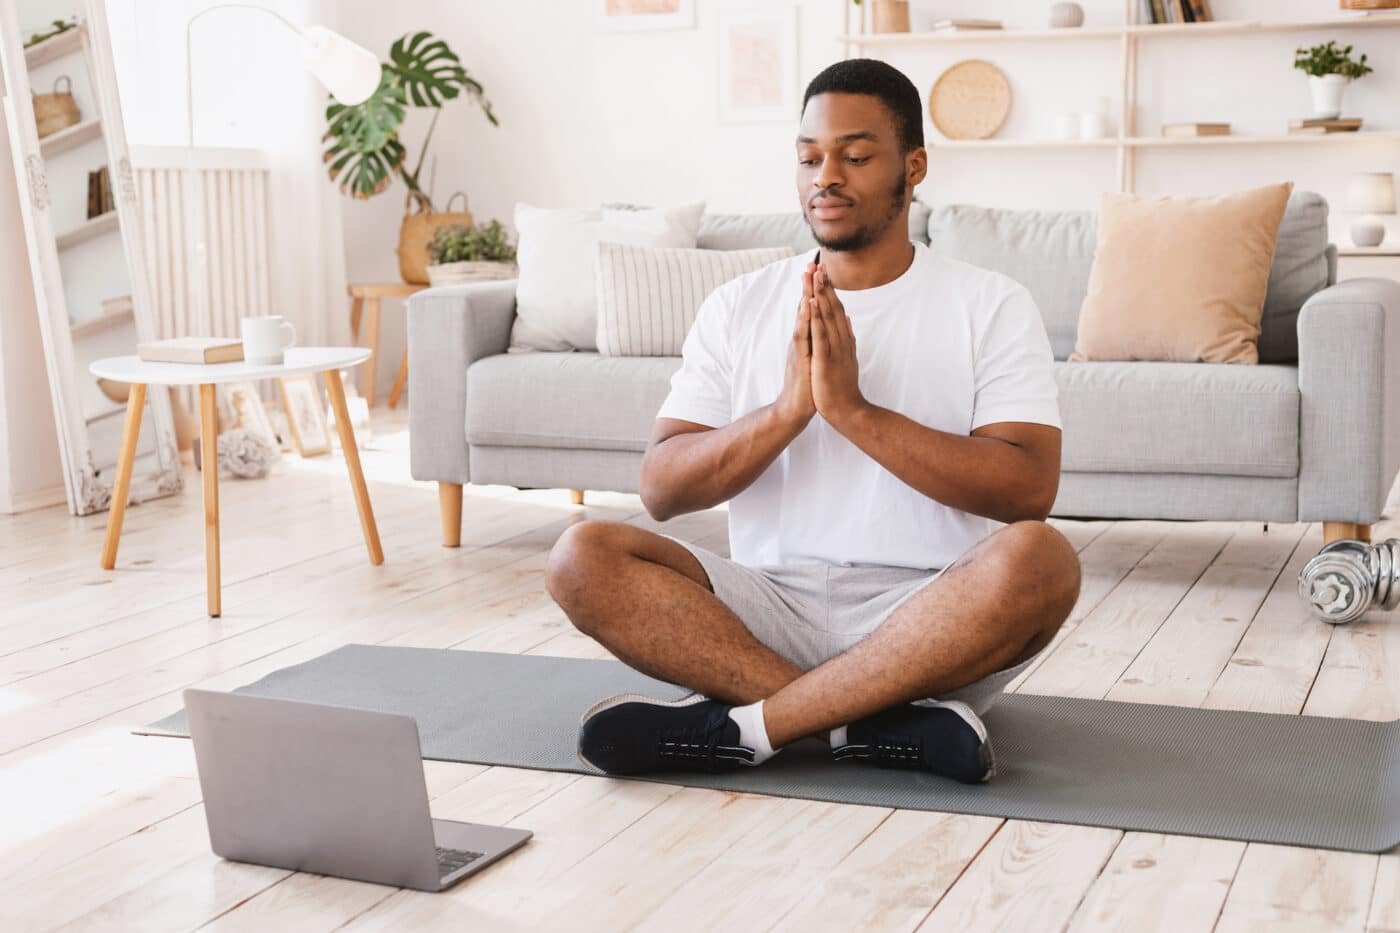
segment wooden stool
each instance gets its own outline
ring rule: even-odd
[[[368,309],[367,344],[374,353],[365,366],[361,392],[367,400],[369,407],[374,407],[376,399],[376,371],[379,352],[380,316],[381,299],[385,297],[406,298],[428,287],[428,284],[392,283],[362,283],[349,285],[347,291],[351,298],[351,321],[352,341],[358,345],[362,313]],[[407,378],[408,354],[405,349],[389,398],[390,409],[396,408]]]

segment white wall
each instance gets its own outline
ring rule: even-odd
[[[695,29],[629,33],[595,32],[593,0],[491,0],[381,3],[358,0],[340,5],[341,27],[354,39],[384,57],[392,40],[409,31],[427,28],[448,41],[491,98],[502,125],[494,129],[473,104],[449,104],[431,146],[438,159],[434,197],[465,189],[477,219],[510,222],[517,200],[552,206],[591,205],[610,199],[672,204],[704,197],[718,211],[796,211],[792,156],[796,121],[724,126],[717,121],[717,15],[724,0],[698,0]],[[1400,28],[1145,40],[1140,64],[1138,133],[1155,135],[1164,121],[1230,121],[1240,134],[1277,134],[1310,108],[1305,75],[1291,68],[1294,48],[1335,38],[1367,53],[1377,72],[1349,88],[1345,111],[1366,117],[1367,128],[1400,130]],[[1014,102],[1002,136],[1051,136],[1055,112],[1090,108],[1099,95],[1110,96],[1116,125],[1120,93],[1118,40],[1077,39],[1052,43],[971,44],[879,50],[926,94],[940,72],[958,59],[980,57],[998,64],[1011,78]],[[1341,243],[1348,223],[1340,204],[1349,172],[1400,170],[1400,143],[1202,148],[1139,151],[1138,192],[1205,195],[1288,178],[1333,200],[1333,237]],[[1099,193],[1117,187],[1115,150],[950,151],[932,146],[930,175],[917,194],[930,203],[967,202],[1001,206],[1096,207]],[[393,280],[403,188],[397,185],[383,196],[344,205],[347,264],[350,280]],[[816,73],[839,58],[843,0],[799,0],[799,92]],[[939,14],[1000,17],[1010,27],[1043,27],[1049,0],[936,0]],[[1336,12],[1336,0],[1211,0],[1218,19],[1324,16]],[[1123,0],[1082,0],[1089,27],[1119,24]],[[403,346],[403,323],[396,307],[386,315],[383,360],[396,362]],[[428,114],[411,111],[405,136],[414,157]],[[384,363],[379,379],[387,387],[395,367]],[[924,131],[931,143],[939,137],[928,120]]]

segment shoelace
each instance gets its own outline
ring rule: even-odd
[[[658,734],[658,758],[666,758],[696,760],[727,759],[751,762],[754,756],[753,750],[743,746],[728,746],[719,744],[721,731],[719,727],[710,726],[667,730]]]

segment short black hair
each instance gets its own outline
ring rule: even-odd
[[[803,98],[802,112],[812,96],[824,93],[849,93],[871,95],[883,102],[892,115],[902,155],[924,145],[921,95],[910,79],[900,71],[884,61],[867,58],[855,58],[837,62],[824,69],[808,84]]]

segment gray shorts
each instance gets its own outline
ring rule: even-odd
[[[872,633],[899,605],[944,572],[889,566],[830,566],[817,563],[750,567],[670,535],[663,535],[688,549],[704,567],[715,593],[739,618],[761,644],[807,671],[842,653]],[[1008,685],[1037,659],[1039,654],[932,700],[961,700],[981,716],[997,701]]]

